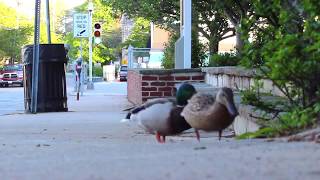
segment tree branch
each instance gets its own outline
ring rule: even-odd
[[[238,14],[233,13],[235,12],[230,8],[231,7],[225,6],[224,11],[226,15],[233,25],[236,26],[238,23],[238,19],[239,19],[237,15]]]
[[[236,35],[234,31],[233,34],[221,37],[220,41],[221,40],[223,40],[228,38],[233,37]]]

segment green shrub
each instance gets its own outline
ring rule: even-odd
[[[103,75],[103,68],[101,67],[93,66],[93,70],[92,68],[93,72],[92,71],[93,76],[100,77],[104,76]]]
[[[269,119],[260,118],[264,121],[265,127],[257,132],[241,136],[243,137],[276,136],[287,135],[301,131],[316,124],[320,124],[320,55],[320,22],[319,17],[320,7],[318,1],[301,0],[296,4],[296,8],[290,8],[286,2],[282,1],[272,1],[272,3],[261,1],[257,1],[251,6],[256,14],[249,18],[244,18],[241,23],[241,28],[246,43],[243,49],[240,53],[242,58],[241,64],[257,70],[257,79],[269,79],[281,92],[286,99],[287,103],[280,106],[278,101],[265,102],[259,98],[259,92],[245,92],[243,100],[248,102],[247,103],[255,106],[260,110],[278,114],[277,118]],[[264,20],[264,25],[261,27],[261,20]]]
[[[215,54],[211,56],[210,57],[208,66],[214,67],[223,66],[237,66],[241,60],[239,56],[238,56],[234,53],[226,53],[222,54]]]

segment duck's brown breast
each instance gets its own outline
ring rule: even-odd
[[[204,126],[203,130],[210,131],[222,130],[226,128],[232,123],[234,118],[231,117],[226,107],[218,103],[217,103],[208,117],[207,121],[207,125]]]
[[[211,131],[222,130],[229,126],[232,122],[233,120],[229,114],[225,106],[222,105],[218,103],[216,103],[205,112],[201,111],[197,112],[193,112],[186,117],[186,120],[193,128],[200,129],[207,131]]]

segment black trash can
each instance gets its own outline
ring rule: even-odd
[[[66,75],[65,73],[67,60],[67,56],[64,44],[41,44],[39,50],[39,68],[38,81],[37,112],[64,112],[68,111],[67,102],[66,79]],[[31,112],[32,81],[33,57],[33,45],[27,45],[22,48],[22,60],[24,64],[24,98],[25,112]]]

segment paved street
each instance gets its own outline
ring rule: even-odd
[[[178,136],[169,137],[166,144],[158,144],[153,135],[147,134],[133,123],[119,123],[126,113],[121,110],[131,106],[126,100],[126,83],[107,83],[95,83],[95,90],[86,92],[78,102],[69,87],[68,103],[70,112],[56,113],[22,114],[0,115],[0,179],[34,180],[50,179],[54,180],[75,179],[92,180],[110,179],[115,180],[129,179],[146,180],[153,179],[157,180],[166,179],[184,180],[207,179],[260,179],[264,180],[277,179],[281,180],[292,179],[316,180],[320,179],[320,145],[313,143],[289,143],[279,140],[271,141],[263,139],[249,140],[235,140],[231,138],[223,138],[219,142],[216,133],[201,133],[202,137],[201,142],[197,142],[192,131]],[[22,88],[1,88],[1,99],[7,99],[2,96],[4,91],[8,94],[22,92]],[[13,112],[19,112],[20,105]],[[6,106],[1,103],[1,108]],[[10,95],[17,98],[17,95]]]
[[[23,87],[12,86],[4,88],[0,88],[0,115],[11,114],[24,113],[24,91]],[[124,96],[127,94],[126,83],[124,82],[98,82],[100,83],[95,83],[95,88],[94,92],[90,90],[84,90],[84,94],[85,96],[94,94],[97,95],[120,95]],[[76,95],[74,91],[74,83],[71,79],[71,77],[70,76],[67,80],[67,89],[69,98],[69,102]],[[78,104],[82,104],[80,100]],[[80,99],[82,99],[81,96]],[[72,105],[71,108],[72,110]]]
[[[23,113],[24,111],[24,102],[23,87],[8,87],[6,88],[0,88],[0,116],[4,114],[17,113]]]

